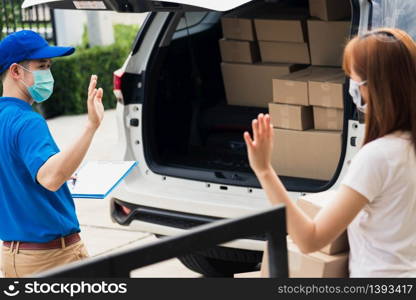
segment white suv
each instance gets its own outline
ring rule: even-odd
[[[111,202],[111,216],[116,223],[160,236],[171,236],[193,227],[220,219],[237,217],[267,208],[269,204],[256,178],[248,165],[246,150],[242,137],[243,131],[250,129],[251,120],[266,109],[231,106],[226,103],[221,71],[218,41],[222,36],[220,20],[223,13],[218,10],[242,9],[249,10],[255,5],[267,3],[276,7],[295,6],[307,8],[308,0],[210,1],[195,0],[167,2],[144,0],[103,0],[98,8],[123,12],[150,12],[135,40],[130,54],[121,68],[114,73],[114,91],[118,101],[117,108],[120,159],[138,161],[139,165],[114,193]],[[254,270],[261,260],[264,241],[262,235],[235,241],[205,251],[179,258],[187,267],[206,276],[229,276],[236,272]],[[342,149],[338,165],[331,180],[327,181],[288,177],[280,177],[294,200],[300,195],[336,188],[347,168],[350,160],[358,150],[363,133],[363,125],[351,102],[347,83],[344,92],[344,119]],[[352,13],[351,22],[351,34],[385,25],[393,25],[409,31],[409,24],[413,24],[416,18],[407,17],[415,6],[414,0],[393,1],[373,0],[351,0]],[[50,2],[51,7],[72,9],[87,8],[93,1],[87,1],[82,5],[75,5],[76,1],[34,0],[38,2]],[[182,2],[199,6],[184,5]]]

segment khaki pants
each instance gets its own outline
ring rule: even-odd
[[[1,253],[1,270],[5,278],[6,277],[30,277],[30,275],[34,274],[62,265],[83,259],[89,257],[87,250],[81,239],[80,241],[60,249],[36,250],[30,250],[18,249],[15,244],[13,249],[3,246]]]

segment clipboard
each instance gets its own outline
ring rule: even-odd
[[[76,181],[70,180],[66,182],[73,198],[82,198],[103,199],[107,197],[129,174],[138,163],[135,161],[89,161],[84,163],[75,174]]]

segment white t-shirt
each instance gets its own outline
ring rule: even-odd
[[[408,132],[396,132],[373,141],[363,146],[353,159],[347,174],[341,183],[358,192],[367,198],[369,202],[348,227],[348,237],[350,245],[350,252],[349,265],[350,277],[416,277],[416,155]]]

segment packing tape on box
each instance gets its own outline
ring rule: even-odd
[[[290,128],[291,123],[289,111],[289,106],[285,105],[281,105],[279,109],[280,123],[281,127],[286,128]]]
[[[331,96],[326,94],[331,90],[331,83],[327,82],[324,82],[320,84],[320,85],[322,92],[321,97],[322,105],[328,106],[331,105]]]
[[[336,121],[328,121],[328,129],[330,129],[337,130],[338,128],[337,124],[338,125]]]
[[[296,84],[292,81],[284,81],[284,84],[289,87],[292,87]]]
[[[237,47],[231,47],[232,49],[232,56],[234,60],[240,61],[242,58],[241,52],[239,48]]]
[[[331,119],[336,118],[337,116],[337,111],[334,109],[326,109],[326,113],[328,118]]]
[[[241,18],[239,18],[236,16],[235,18],[237,22],[237,25],[235,29],[234,27],[234,32],[238,34],[241,34],[242,30],[241,31],[242,23],[243,23]]]
[[[329,129],[334,129],[334,130],[338,129],[338,120],[337,115],[338,117],[338,111],[335,109],[326,109],[327,124]]]
[[[293,251],[289,248],[293,247],[293,248],[297,247],[293,242],[290,242],[291,246],[288,247],[288,255],[289,271],[290,269],[289,273],[294,273],[292,272],[299,273],[301,270],[301,263],[302,259],[300,259],[298,253],[297,255],[296,251]]]
[[[289,103],[295,103],[296,101],[296,97],[288,95],[284,98],[286,98],[286,102]]]
[[[327,95],[322,95],[321,98],[322,105],[329,106],[331,105],[331,98],[332,100],[331,96]]]
[[[327,92],[329,91],[331,87],[330,86],[330,82],[324,82],[320,84],[320,88],[321,86],[322,91]]]

